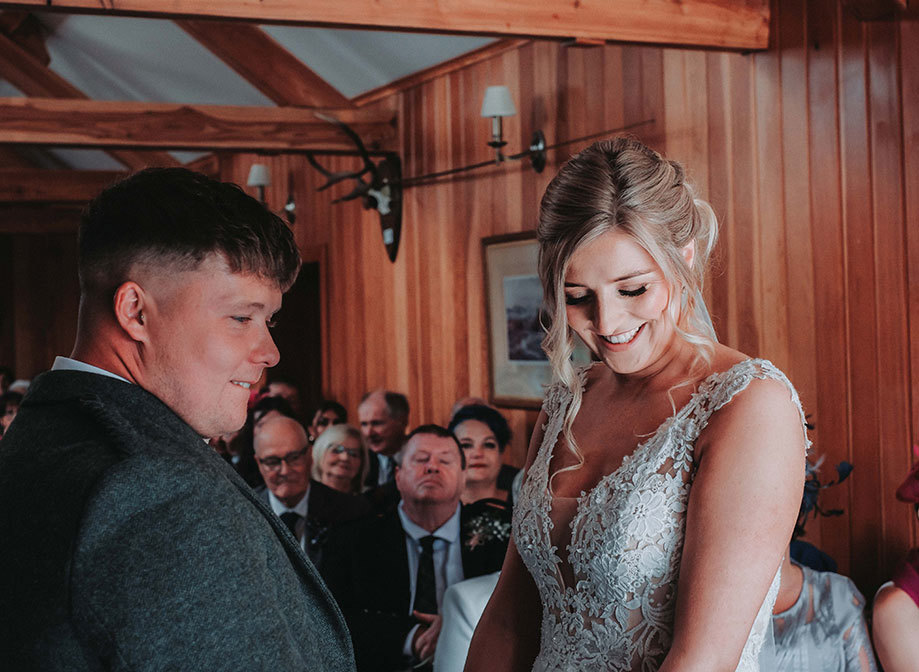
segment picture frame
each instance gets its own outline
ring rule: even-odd
[[[496,406],[539,409],[546,389],[552,379],[551,366],[540,345],[545,333],[540,322],[543,300],[542,287],[538,275],[538,247],[535,230],[482,238],[490,370],[490,400]],[[585,363],[590,361],[589,352],[579,343],[573,360]]]

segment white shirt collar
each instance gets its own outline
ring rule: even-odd
[[[398,513],[401,520],[402,526],[406,534],[416,541],[424,537],[431,535],[450,543],[459,541],[460,525],[460,504],[458,503],[454,514],[441,526],[432,532],[429,532],[412,521],[404,511],[404,502],[400,501],[398,505]]]
[[[309,484],[307,490],[299,502],[292,508],[288,507],[282,502],[269,490],[267,491],[270,505],[275,514],[279,516],[284,513],[291,511],[300,515],[305,518],[307,514],[308,502]]]
[[[60,356],[56,356],[51,370],[57,371],[66,370],[86,372],[109,377],[131,384],[131,382],[125,378],[101,368],[71,358]]]

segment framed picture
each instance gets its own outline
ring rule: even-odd
[[[541,345],[544,334],[540,321],[543,299],[542,287],[537,272],[537,258],[538,250],[535,231],[483,238],[483,246],[490,357],[491,400],[494,404],[507,407],[540,408],[545,388],[551,381],[551,367]],[[589,362],[589,353],[580,343],[575,354],[575,361]]]

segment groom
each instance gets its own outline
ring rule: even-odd
[[[181,169],[147,169],[107,189],[89,205],[80,228],[79,268],[81,296],[77,337],[71,358],[57,357],[52,370],[36,378],[17,419],[0,445],[0,644],[4,668],[19,670],[319,670],[349,672],[355,668],[348,634],[336,604],[287,528],[204,440],[241,428],[251,388],[280,357],[268,330],[283,293],[295,280],[301,262],[291,233],[282,221],[236,187]]]

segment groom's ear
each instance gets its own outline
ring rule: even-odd
[[[128,281],[119,286],[116,290],[113,299],[113,309],[116,320],[120,326],[134,341],[147,343],[149,339],[149,334],[144,316],[144,309],[147,303],[146,291],[135,281]]]

